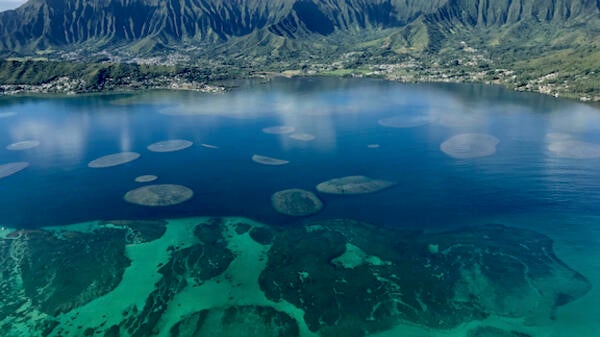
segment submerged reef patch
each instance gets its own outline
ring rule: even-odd
[[[119,228],[125,230],[126,234],[125,238],[128,244],[136,244],[149,242],[158,239],[165,233],[167,222],[164,220],[112,220],[101,222],[101,225],[110,228]]]
[[[125,194],[124,199],[128,202],[144,206],[156,207],[159,206],[170,206],[182,203],[192,198],[194,194],[192,190],[182,185],[166,184],[162,184],[160,185],[150,185],[138,188],[130,191]]]
[[[0,119],[5,118],[7,118],[12,117],[16,115],[16,112],[0,112]]]
[[[572,140],[573,136],[567,133],[557,132],[551,132],[546,134],[545,139],[548,142],[555,142],[559,141]]]
[[[322,336],[364,336],[370,333],[389,329],[401,320],[435,329],[450,329],[473,320],[481,320],[491,315],[538,321],[550,319],[556,307],[582,296],[590,290],[590,283],[581,275],[564,265],[552,252],[552,241],[544,236],[530,231],[495,225],[472,227],[444,233],[426,234],[422,232],[381,228],[350,220],[330,220],[309,223],[305,226],[295,226],[278,232],[269,251],[267,266],[260,277],[260,284],[267,297],[274,301],[286,300],[304,310],[304,319],[310,330]],[[439,246],[439,253],[432,253],[428,247],[433,242]]]
[[[392,117],[378,120],[378,124],[385,127],[396,128],[410,128],[424,126],[433,122],[436,120],[435,117],[426,115],[400,115]]]
[[[135,152],[121,152],[100,157],[88,163],[88,167],[93,168],[105,168],[117,166],[121,165],[137,160],[140,156],[140,154]]]
[[[171,247],[169,259],[167,263],[159,267],[160,279],[155,285],[155,289],[147,296],[143,308],[125,313],[122,321],[109,329],[114,336],[121,336],[144,337],[156,334],[158,323],[166,312],[170,303],[176,295],[187,287],[198,287],[209,280],[221,275],[229,266],[236,256],[228,249],[224,234],[225,226],[218,218],[196,225],[193,231],[194,238],[197,242],[185,248]],[[188,330],[190,322],[201,318],[191,315],[176,323],[173,327],[167,327],[171,332],[171,336],[197,336],[195,335],[179,335]],[[200,297],[189,301],[203,301]]]
[[[360,194],[373,193],[395,185],[395,183],[391,181],[376,179],[364,176],[349,176],[345,177],[332,179],[321,183],[316,186],[317,190],[322,193],[333,194]]]
[[[302,141],[306,141],[306,142],[315,140],[317,138],[314,135],[306,133],[294,133],[289,136],[289,137],[296,140]]]
[[[193,142],[187,140],[177,139],[169,140],[157,142],[152,144],[147,147],[149,151],[156,152],[174,152],[183,150],[192,146]]]
[[[0,241],[0,332],[4,336],[20,336],[24,330],[33,336],[96,335],[103,337],[143,337],[157,335],[174,337],[227,336],[278,336],[363,337],[406,325],[423,332],[423,336],[459,331],[468,337],[530,337],[517,326],[510,329],[490,325],[488,316],[529,323],[525,332],[530,333],[552,319],[557,308],[585,295],[591,288],[590,282],[555,256],[551,239],[534,231],[497,225],[487,225],[434,233],[378,226],[352,220],[301,221],[291,226],[270,226],[241,218],[190,218],[174,220],[117,220],[80,224],[72,228],[93,228],[79,232],[71,229],[14,231]],[[145,291],[137,290],[143,282]]]
[[[40,142],[36,140],[25,140],[27,141],[22,141],[11,144],[7,146],[6,147],[7,150],[16,151],[21,151],[31,149],[39,146]]]
[[[158,179],[159,178],[155,175],[143,175],[135,178],[135,182],[142,183],[152,182]]]
[[[490,326],[480,326],[468,332],[466,337],[532,337],[528,334],[516,331],[509,331],[494,327]]]
[[[256,154],[252,156],[252,160],[255,162],[263,165],[276,166],[284,165],[289,163],[289,161],[260,155]]]
[[[600,144],[586,142],[578,140],[572,135],[567,133],[551,132],[546,134],[547,149],[553,156],[571,159],[589,159],[600,158]]]
[[[292,216],[307,216],[318,212],[323,208],[323,204],[319,198],[312,192],[300,189],[289,189],[277,192],[272,195],[271,200],[273,208],[280,213]]]
[[[496,146],[500,143],[499,139],[491,135],[485,134],[467,133],[465,134],[461,134],[454,136],[443,142],[440,146],[441,151],[442,151],[449,156],[458,159],[465,159],[489,156],[496,152]]]
[[[548,146],[548,151],[552,154],[558,157],[564,158],[575,159],[587,159],[600,158],[600,144],[590,143],[572,139],[568,139],[564,140],[556,140],[551,142]]]
[[[299,331],[298,326],[295,320],[286,314],[267,306],[233,306],[224,309],[220,308],[205,310],[189,315],[174,325],[170,332],[170,337],[202,337],[206,336],[217,337],[228,337],[232,336],[241,337],[258,337],[262,336],[275,337],[295,337],[299,336]]]
[[[23,170],[29,166],[29,163],[25,162],[12,162],[14,163],[9,163],[0,165],[0,179],[4,178],[17,173]]]
[[[295,128],[291,126],[274,126],[272,127],[263,128],[261,132],[268,134],[290,134],[294,132]]]
[[[89,233],[70,231],[22,230],[13,232],[5,239],[0,240],[0,272],[3,276],[0,281],[0,323],[8,317],[18,315],[18,309],[23,310],[25,303],[31,303],[27,310],[37,310],[47,315],[54,316],[67,312],[111,291],[120,281],[125,269],[130,263],[125,254],[126,239],[124,230],[109,228],[101,228]]]

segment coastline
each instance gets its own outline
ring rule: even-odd
[[[438,76],[420,72],[410,73],[404,77],[397,74],[368,71],[364,69],[344,69],[340,71],[314,71],[304,72],[300,70],[266,71],[256,71],[243,76],[235,76],[230,78],[201,83],[193,81],[186,82],[177,77],[173,77],[170,81],[163,79],[149,79],[147,83],[139,83],[121,84],[94,90],[73,90],[74,86],[64,84],[69,81],[75,82],[79,80],[70,80],[64,77],[51,82],[38,85],[22,84],[0,84],[0,99],[11,97],[72,97],[134,93],[157,90],[174,91],[188,91],[213,94],[222,94],[234,89],[235,85],[225,85],[224,82],[240,80],[258,79],[269,80],[275,78],[301,78],[320,77],[359,78],[378,79],[393,82],[409,84],[472,84],[501,87],[507,90],[524,93],[539,94],[581,103],[595,107],[600,107],[600,96],[588,97],[582,97],[573,92],[563,92],[562,95],[553,92],[521,87],[515,87],[497,80],[493,81],[474,78],[472,74],[466,73],[459,77],[445,74]]]

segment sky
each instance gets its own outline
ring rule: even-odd
[[[8,10],[9,9],[13,9],[19,6],[25,2],[27,0],[0,0],[0,11]]]

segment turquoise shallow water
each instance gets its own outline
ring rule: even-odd
[[[255,335],[361,335],[460,336],[599,336],[600,256],[600,111],[587,105],[537,95],[513,93],[500,88],[470,85],[405,85],[371,80],[309,79],[275,79],[266,83],[244,82],[227,94],[216,95],[187,92],[166,92],[58,98],[2,98],[0,125],[0,165],[27,161],[26,169],[0,179],[0,220],[5,278],[0,285],[0,330],[6,335],[23,335],[23,331],[37,331],[53,336],[87,333],[103,336],[181,336],[228,335],[252,325]],[[124,201],[126,192],[149,184],[178,184],[195,191],[192,198],[172,207],[145,207]],[[322,210],[306,217],[294,217],[279,213],[270,205],[273,192],[296,187],[313,193],[322,203]],[[324,193],[315,187],[324,181],[347,176],[365,176],[394,184],[375,193],[344,195]],[[118,152],[137,152],[141,157],[123,165],[97,169],[88,167],[89,161]],[[193,141],[193,146],[177,152],[151,152],[146,146],[169,138]],[[271,126],[292,126],[296,133],[314,135],[303,140],[261,131]],[[288,161],[284,166],[262,165],[251,160],[256,154]],[[11,144],[31,140],[39,141],[39,146],[17,151],[3,148]],[[155,183],[138,183],[133,180],[140,175],[157,175]],[[82,274],[75,281],[59,276],[66,273]],[[445,147],[441,145],[457,135],[458,141]],[[149,306],[149,298],[158,298],[156,307]],[[218,221],[221,216],[245,217]],[[99,268],[80,268],[93,263]]]

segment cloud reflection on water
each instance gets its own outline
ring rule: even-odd
[[[85,118],[61,120],[47,119],[41,120],[34,117],[28,117],[19,120],[11,126],[9,130],[10,140],[14,143],[25,140],[35,140],[40,141],[40,148],[44,151],[43,160],[52,162],[53,155],[57,155],[68,160],[69,163],[74,164],[79,163],[84,158],[88,130]],[[25,152],[24,155],[34,156],[39,160],[39,153],[33,153]]]

